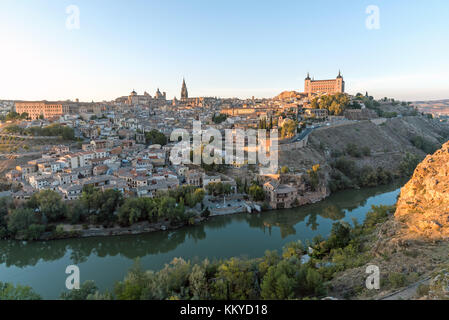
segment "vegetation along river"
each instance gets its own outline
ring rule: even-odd
[[[138,257],[144,269],[158,270],[177,257],[194,261],[207,258],[211,260],[215,259],[246,256],[251,258],[262,256],[266,250],[281,250],[285,244],[299,240],[305,242],[319,235],[327,238],[334,222],[342,220],[352,223],[354,217],[361,223],[372,205],[390,205],[395,204],[404,180],[390,185],[374,188],[339,192],[319,203],[299,208],[266,212],[261,214],[243,214],[215,217],[199,225],[184,228],[173,231],[159,232],[141,235],[75,239],[44,242],[32,242],[0,241],[0,281],[30,286],[45,299],[57,299],[65,289],[66,267],[74,264],[80,267],[81,282],[93,279],[101,290],[111,290],[115,282],[122,279]]]

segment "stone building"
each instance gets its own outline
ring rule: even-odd
[[[27,113],[32,120],[42,117],[46,119],[55,117],[59,117],[63,115],[63,107],[62,103],[57,102],[39,101],[31,101],[27,102],[15,102],[15,109],[18,114]]]
[[[340,71],[336,79],[326,80],[317,80],[311,79],[309,73],[305,80],[304,92],[309,95],[319,93],[327,94],[344,93],[345,89],[345,83]]]
[[[277,181],[270,181],[264,184],[263,189],[269,199],[270,206],[274,209],[278,209],[291,208],[293,207],[298,195],[297,189],[289,185],[281,184]]]

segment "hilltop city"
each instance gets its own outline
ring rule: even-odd
[[[401,102],[386,98],[376,100],[367,93],[354,95],[345,94],[345,81],[340,71],[334,80],[316,80],[307,73],[303,92],[286,91],[273,98],[259,99],[225,99],[214,97],[191,97],[185,80],[183,80],[179,99],[167,100],[166,94],[158,89],[153,96],[147,92],[140,94],[133,90],[130,94],[107,102],[53,101],[2,101],[1,147],[2,155],[1,169],[3,173],[2,195],[25,201],[47,195],[50,191],[66,202],[81,201],[95,190],[128,199],[141,198],[158,199],[166,195],[188,208],[182,210],[182,223],[196,223],[209,216],[295,207],[325,199],[334,191],[356,185],[349,182],[352,174],[343,168],[342,159],[336,165],[329,160],[337,154],[352,156],[356,158],[373,156],[369,145],[359,146],[348,143],[342,147],[332,141],[327,147],[322,139],[317,144],[312,137],[341,128],[348,130],[356,125],[380,127],[392,120],[410,116],[424,116],[409,102]],[[172,164],[170,154],[177,141],[170,141],[170,134],[176,129],[184,129],[190,132],[194,121],[200,121],[204,128],[213,128],[223,132],[228,129],[278,129],[280,166],[274,174],[261,174],[255,165],[244,161],[227,164]],[[84,216],[73,218],[72,225],[63,224],[64,231],[72,234],[103,235],[109,227],[107,234],[125,232],[121,227],[140,221],[129,217],[129,212],[122,214],[119,226],[113,217],[106,218],[90,217],[91,211]],[[375,181],[389,181],[394,175],[394,167],[390,172],[378,171],[365,165],[364,169],[368,180],[372,169]],[[142,230],[153,228],[170,228],[171,224],[163,223],[156,219],[157,224],[147,224]],[[316,156],[316,148],[325,153],[321,158]]]

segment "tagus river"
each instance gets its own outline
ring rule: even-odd
[[[65,289],[66,267],[74,264],[80,267],[81,282],[93,279],[101,290],[112,289],[116,281],[122,280],[136,258],[140,257],[142,266],[146,269],[158,270],[178,256],[193,261],[207,258],[252,257],[262,256],[266,250],[281,250],[286,243],[299,240],[304,241],[313,239],[316,235],[328,236],[333,223],[340,220],[351,222],[354,217],[361,223],[372,205],[389,205],[394,204],[404,182],[399,182],[391,185],[375,188],[340,192],[319,203],[295,209],[273,211],[260,214],[242,214],[229,216],[215,217],[200,225],[180,229],[175,231],[159,232],[142,235],[76,239],[45,242],[30,242],[0,241],[0,281],[32,286],[44,299],[57,299]]]

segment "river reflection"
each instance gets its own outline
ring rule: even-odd
[[[0,241],[0,281],[4,281],[29,285],[46,298],[57,298],[64,289],[66,265],[77,264],[81,270],[82,281],[90,279],[95,280],[101,289],[112,288],[114,282],[123,278],[135,258],[140,257],[144,268],[159,269],[176,257],[187,259],[213,259],[228,258],[232,256],[244,256],[253,257],[263,255],[265,250],[277,250],[289,242],[298,240],[307,241],[318,235],[327,236],[334,222],[342,219],[351,223],[354,217],[361,223],[366,213],[372,205],[387,204],[394,204],[400,188],[405,182],[401,181],[391,185],[377,188],[345,191],[334,195],[320,203],[300,208],[268,212],[260,214],[243,214],[212,218],[200,225],[169,232],[158,232],[144,235],[74,239],[45,242],[34,242]]]

